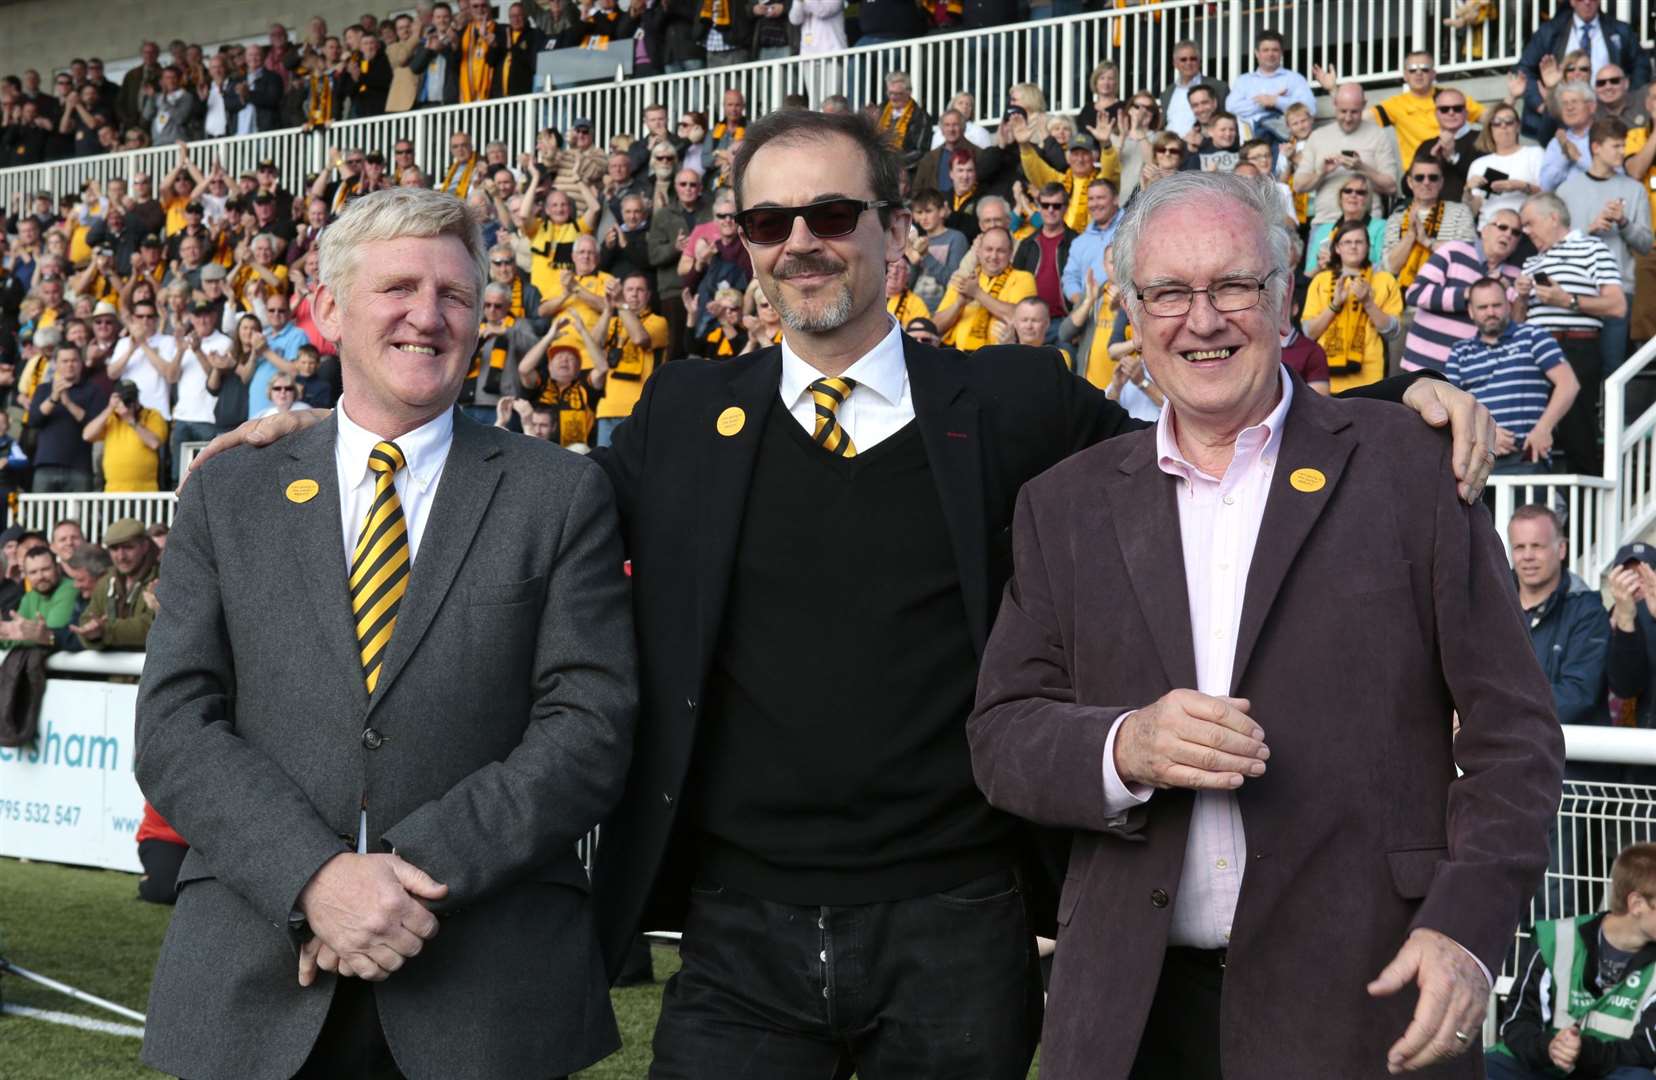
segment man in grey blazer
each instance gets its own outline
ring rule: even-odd
[[[230,452],[198,469],[180,498],[138,708],[138,779],[147,797],[193,844],[179,876],[178,905],[156,969],[143,1060],[184,1077],[559,1077],[607,1055],[619,1045],[576,842],[613,807],[629,758],[636,701],[633,641],[612,491],[602,469],[553,445],[475,424],[453,409],[476,339],[484,253],[475,217],[453,196],[403,187],[357,199],[322,238],[317,323],[340,346],[345,394],[335,415],[267,453]]]

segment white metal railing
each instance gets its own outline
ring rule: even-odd
[[[1541,0],[1525,0],[1477,32],[1483,56],[1475,60],[1441,23],[1459,0],[1320,0],[1314,3],[1245,3],[1241,0],[1151,0],[1131,7],[863,47],[825,56],[799,57],[585,86],[469,105],[434,108],[338,124],[310,135],[294,129],[196,143],[198,164],[217,158],[234,174],[251,171],[264,158],[276,161],[288,191],[298,191],[306,173],[324,169],[331,147],[351,144],[386,149],[396,137],[414,140],[417,163],[429,172],[444,167],[449,133],[465,130],[477,145],[500,138],[518,151],[531,149],[536,128],[550,124],[564,130],[576,116],[591,118],[599,145],[615,134],[636,135],[645,105],[660,102],[675,116],[692,109],[717,115],[725,88],[741,88],[755,117],[778,108],[789,93],[806,93],[814,105],[829,93],[845,93],[856,106],[881,100],[885,72],[907,70],[921,102],[935,115],[957,90],[975,93],[979,118],[990,122],[1004,114],[1009,86],[1027,80],[1043,87],[1052,111],[1075,113],[1090,99],[1085,77],[1095,63],[1110,58],[1121,64],[1121,91],[1159,90],[1171,80],[1171,45],[1186,37],[1199,43],[1206,72],[1230,79],[1253,66],[1252,45],[1260,29],[1277,28],[1287,36],[1289,64],[1308,76],[1313,63],[1366,82],[1398,84],[1404,55],[1413,47],[1437,49],[1445,70],[1507,69],[1517,60],[1526,29],[1537,24]],[[88,179],[106,180],[142,169],[160,175],[172,169],[177,148],[159,148],[0,170],[0,205],[19,192],[76,190]]]
[[[63,494],[20,494],[11,521],[25,528],[48,533],[56,522],[67,519],[78,520],[88,540],[98,541],[111,523],[124,518],[136,519],[147,525],[170,524],[173,518],[176,499],[171,492],[141,493],[97,493]]]
[[[1616,500],[1615,481],[1603,477],[1573,474],[1532,476],[1497,476],[1489,479],[1488,488],[1493,498],[1493,518],[1503,544],[1507,544],[1507,527],[1515,509],[1528,504],[1539,504],[1554,509],[1566,528],[1568,549],[1566,566],[1595,586],[1607,562],[1623,541],[1613,513]]]

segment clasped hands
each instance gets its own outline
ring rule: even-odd
[[[301,891],[297,904],[313,935],[300,949],[298,979],[301,986],[312,986],[319,970],[381,982],[415,956],[438,932],[438,920],[422,901],[439,901],[447,895],[447,886],[395,854],[340,853],[327,861]]]
[[[1123,781],[1161,788],[1232,790],[1265,776],[1270,753],[1263,728],[1250,716],[1251,704],[1247,699],[1211,696],[1190,690],[1176,690],[1129,715],[1117,732],[1112,753],[1116,770]],[[1442,932],[1421,927],[1412,931],[1392,961],[1366,988],[1371,997],[1391,996],[1411,984],[1418,986],[1419,998],[1409,1027],[1387,1052],[1387,1068],[1391,1074],[1421,1069],[1467,1051],[1481,1027],[1490,989],[1486,976],[1472,955]]]

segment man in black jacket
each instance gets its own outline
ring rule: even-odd
[[[1062,270],[1067,263],[1071,243],[1078,234],[1066,225],[1064,216],[1069,204],[1069,194],[1059,182],[1049,182],[1041,187],[1037,197],[1042,223],[1038,231],[1024,238],[1015,249],[1011,265],[1013,269],[1030,272],[1036,279],[1038,297],[1045,303],[1055,319],[1069,310],[1061,285]]]
[[[785,343],[720,363],[679,362],[660,369],[600,460],[615,484],[633,576],[645,704],[624,803],[605,826],[594,875],[602,941],[613,976],[638,930],[684,928],[683,968],[667,989],[654,1043],[654,1077],[824,1076],[924,1059],[926,1075],[1023,1078],[1037,1037],[1040,995],[1031,934],[1052,917],[1033,841],[987,805],[972,783],[962,722],[971,705],[978,662],[1008,569],[1007,524],[1021,483],[1077,449],[1136,426],[1117,405],[1068,372],[1053,353],[991,347],[964,355],[907,342],[884,310],[884,265],[902,256],[909,220],[896,206],[898,160],[865,119],[784,109],[749,127],[734,172],[741,224],[758,280],[786,326]]]
[[[242,90],[244,104],[252,109],[253,132],[264,132],[274,130],[281,126],[280,113],[285,88],[280,74],[266,67],[264,63],[265,50],[261,45],[247,45],[246,58],[248,71]]]
[[[488,53],[488,62],[494,72],[494,86],[493,97],[512,96],[530,93],[535,90],[535,73],[538,55],[548,46],[546,35],[527,21],[523,3],[511,3],[506,23],[497,25],[495,39]]]
[[[410,54],[409,67],[418,80],[417,105],[425,107],[459,103],[459,70],[460,66],[459,35],[453,21],[452,11],[447,3],[439,3],[433,6],[431,23],[423,30],[420,42]]]
[[[364,33],[361,40],[361,59],[347,59],[343,68],[335,80],[335,97],[349,98],[353,105],[353,119],[383,116],[392,78],[392,71],[389,61],[383,53],[383,44],[377,36]]]

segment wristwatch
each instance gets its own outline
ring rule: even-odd
[[[1569,305],[1572,312],[1580,313],[1580,301],[1578,296],[1572,293],[1569,297]]]

